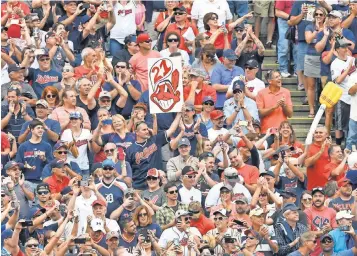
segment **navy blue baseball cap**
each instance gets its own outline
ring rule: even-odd
[[[46,212],[46,210],[47,209],[43,208],[34,207],[30,209],[28,217],[31,219],[39,213],[43,213],[42,214]]]
[[[4,167],[4,171],[8,171],[7,170],[16,166],[17,166],[21,169],[25,168],[23,167],[25,166],[21,163],[18,163],[14,161],[9,161]]]
[[[1,234],[1,243],[3,247],[4,243],[4,240],[11,238],[12,238],[13,232],[11,229],[5,229]]]
[[[282,210],[283,213],[289,210],[292,211],[297,211],[300,209],[293,203],[288,203],[286,204],[285,204]]]
[[[234,60],[238,59],[237,55],[235,53],[232,49],[227,49],[223,51],[223,57],[228,59],[230,60]]]
[[[209,96],[205,96],[203,99],[202,103],[211,102],[214,104],[214,101],[213,97]]]
[[[57,142],[54,146],[54,150],[58,150],[59,148],[64,147],[67,149],[68,149],[68,147],[66,143],[62,141],[57,141]]]
[[[244,81],[240,79],[236,79],[233,83],[233,88],[232,86],[233,92],[233,93],[242,92],[244,92],[245,86],[245,85]]]
[[[261,177],[267,175],[272,177],[275,178],[275,174],[271,171],[268,171],[260,173],[259,177]]]
[[[59,159],[54,159],[54,160],[50,162],[50,165],[51,169],[54,168],[62,168],[64,166],[65,162],[63,160]]]

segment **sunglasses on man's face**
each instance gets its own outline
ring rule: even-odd
[[[29,248],[36,248],[40,245],[38,244],[27,244],[26,247]]]
[[[216,217],[215,216],[214,221],[223,221],[225,218],[221,216],[222,217]]]
[[[50,192],[48,191],[38,191],[37,194],[40,195],[46,195]]]
[[[328,238],[327,238],[323,240],[322,241],[323,244],[328,244],[332,243],[332,240]]]
[[[114,67],[119,68],[125,69],[127,67],[124,65],[117,65]]]
[[[193,214],[197,214],[201,212],[198,210],[197,211],[189,210],[189,213]]]
[[[146,43],[151,43],[152,41],[150,38],[149,40],[143,41]]]
[[[106,100],[101,100],[103,99],[99,100],[104,103],[110,103],[112,101],[110,99]]]
[[[196,175],[186,175],[184,176],[190,179],[196,178]]]
[[[186,13],[184,12],[175,12],[174,15],[177,16],[184,15]]]
[[[250,67],[245,67],[245,69],[252,70],[256,68]]]
[[[108,154],[109,153],[111,152],[112,153],[116,150],[114,149],[108,149],[103,151]]]
[[[39,59],[40,62],[49,61],[50,61],[50,58],[43,58]]]
[[[191,221],[192,218],[190,217],[186,217],[184,218],[185,222]]]
[[[103,170],[107,171],[111,171],[115,169],[112,167],[104,167]]]
[[[152,180],[155,181],[159,179],[157,177],[149,176],[145,179],[148,181]]]
[[[56,151],[57,153],[61,155],[64,154],[65,154],[65,155],[69,153],[66,151]]]
[[[178,190],[171,190],[173,191],[168,191],[169,194],[177,194],[178,192]]]
[[[205,102],[204,105],[214,106],[214,103],[212,102]]]

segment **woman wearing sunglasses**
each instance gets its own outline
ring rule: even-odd
[[[208,78],[210,78],[214,69],[218,63],[216,53],[216,49],[214,45],[212,44],[207,44],[201,49],[200,53],[199,58],[195,60],[193,64],[192,63],[192,68],[198,69],[202,70],[206,72]]]
[[[168,32],[165,37],[165,42],[166,49],[165,49],[161,51],[160,52],[161,57],[169,57],[172,53],[176,53],[179,52],[183,58],[184,64],[183,66],[190,66],[189,61],[190,61],[188,53],[184,50],[182,50],[178,48],[181,42],[182,38],[175,32],[171,31],[172,32]]]
[[[210,118],[210,113],[215,109],[214,104],[214,100],[212,97],[208,96],[207,96],[203,98],[202,107],[202,111],[201,113],[197,115],[197,120],[200,119],[202,124],[203,123],[206,126],[207,130],[213,127],[213,124]]]
[[[230,216],[234,216],[237,214],[235,204],[232,200],[233,196],[232,187],[229,185],[224,185],[224,186],[220,188],[220,198],[221,204],[218,205],[211,208],[211,210],[210,217],[213,218],[213,213],[220,209],[225,209],[229,215]]]
[[[306,26],[305,31],[305,35],[306,41],[308,45],[307,52],[305,56],[304,67],[305,83],[305,89],[307,94],[307,98],[310,112],[308,116],[310,118],[314,118],[315,91],[315,79],[320,78],[321,54],[316,51],[315,46],[317,42],[317,34],[327,29],[325,26],[325,21],[327,14],[326,8],[321,7],[317,7],[314,12],[314,21],[310,24]]]
[[[306,190],[306,191],[303,192],[301,196],[300,203],[300,208],[303,212],[306,209],[311,208],[312,204],[312,197],[311,192]]]
[[[51,114],[53,109],[54,109],[59,105],[60,101],[59,92],[57,88],[53,86],[48,86],[43,90],[42,94],[41,99],[43,99],[47,102],[49,106],[48,111],[49,113],[47,114]]]
[[[156,238],[160,238],[162,232],[161,228],[157,223],[153,222],[153,216],[145,205],[139,205],[135,210],[132,216],[132,218],[138,230],[142,229],[146,229],[148,233],[153,233],[153,234]]]

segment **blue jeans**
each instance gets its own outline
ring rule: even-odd
[[[114,39],[110,39],[110,52],[112,56],[116,56],[116,53],[125,47],[124,46],[124,45],[119,43],[118,41]]]
[[[279,17],[277,21],[278,25],[279,36],[278,43],[278,58],[279,68],[280,72],[288,72],[289,70],[289,60],[290,56],[289,45],[290,44],[289,40],[285,39],[285,35],[289,27],[286,20],[280,18]],[[296,67],[297,53],[298,52],[296,44],[291,44],[293,48],[293,57],[295,65],[294,67],[294,71],[296,71]]]
[[[233,0],[229,1],[228,2],[228,3],[230,10],[232,14],[232,15],[237,14],[239,18],[247,14],[249,10],[248,3],[248,1],[246,0]]]
[[[352,149],[352,145],[357,145],[357,121],[350,119],[349,122],[349,128],[347,140],[346,144],[346,148],[350,149],[350,150]]]

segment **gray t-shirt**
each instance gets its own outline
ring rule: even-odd
[[[20,204],[20,208],[19,219],[27,219],[30,209],[30,204],[29,206],[30,201],[27,198],[23,190],[18,183],[14,186],[14,190],[16,194],[18,200]],[[29,181],[25,181],[24,186],[26,189],[32,192],[32,188]]]
[[[159,189],[155,191],[151,192],[148,190],[144,190],[141,194],[142,199],[147,198],[149,198],[151,202],[160,207],[168,200],[166,200],[166,196],[162,188]]]
[[[32,99],[38,99],[36,94],[35,93],[33,89],[28,83],[24,82],[20,83],[22,89],[21,91],[22,95],[26,97],[26,94],[30,94],[32,97]],[[6,96],[7,96],[8,89],[11,87],[12,83],[10,82],[1,85],[1,101],[3,101],[5,97]]]

